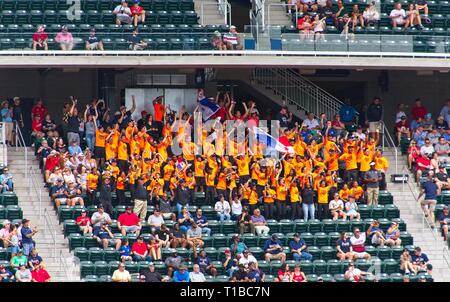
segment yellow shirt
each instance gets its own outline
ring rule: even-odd
[[[270,189],[266,190],[266,196],[264,198],[264,203],[266,203],[271,204],[269,203],[274,203],[274,197],[276,193],[274,189],[268,188]]]
[[[297,186],[291,186],[290,189],[290,202],[293,203],[298,203],[300,201],[300,197],[299,190]]]
[[[318,203],[325,204],[329,203],[328,202],[328,193],[330,189],[330,187],[328,186],[326,187],[319,187],[317,188],[318,196]]]
[[[287,190],[286,185],[277,185],[276,190],[277,195],[277,199],[281,201],[285,201],[287,196],[288,188]]]
[[[249,200],[249,205],[253,205],[257,204],[258,200],[258,195],[256,191],[255,190],[251,190],[251,192],[250,192],[248,200]]]

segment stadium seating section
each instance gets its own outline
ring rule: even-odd
[[[95,28],[98,36],[102,38],[106,50],[128,50],[127,37],[131,35],[133,25],[116,26],[112,11],[119,1],[103,0],[81,0],[81,11],[73,12],[65,0],[7,0],[0,2],[0,50],[30,48],[32,37],[37,25],[46,24],[46,31],[49,35],[49,49],[59,49],[52,38],[60,31],[62,25],[67,25],[74,37],[75,49],[84,49],[84,40],[89,34],[90,28]],[[202,26],[198,24],[198,17],[194,9],[194,0],[149,0],[140,2],[146,11],[146,23],[138,25],[141,36],[149,45],[150,49],[157,50],[188,50],[197,49],[204,50],[211,49],[210,39],[213,32],[217,30],[223,33],[230,29],[225,25],[214,25]],[[73,21],[69,20],[75,12],[78,16]]]

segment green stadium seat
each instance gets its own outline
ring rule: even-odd
[[[372,208],[366,205],[360,205],[358,206],[361,219],[363,219],[370,218],[372,213]]]
[[[102,261],[103,259],[103,249],[101,249],[98,247],[90,247],[88,251],[89,251],[89,260],[95,263],[97,261]]]
[[[114,40],[114,49],[117,50],[128,50],[129,48],[129,44],[125,39],[121,38],[117,38],[115,39]]]
[[[393,197],[391,193],[385,190],[380,190],[378,200],[379,204],[384,205],[388,204],[392,204],[393,202]]]
[[[89,249],[94,247],[98,247],[99,245],[99,244],[96,238],[95,238],[91,235],[86,235],[84,236],[83,237],[83,246]]]
[[[213,242],[213,238],[212,236],[208,236],[204,234],[202,235],[202,239],[204,243],[204,247],[212,247],[214,246]]]
[[[258,265],[259,269],[263,271],[266,274],[270,274],[270,265],[267,261],[263,260],[259,261],[258,260]]]
[[[149,270],[149,266],[150,262],[148,261],[142,261],[138,262],[138,272],[141,274]]]
[[[321,251],[320,247],[314,246],[308,246],[308,252],[312,255],[313,259],[321,259]]]
[[[320,220],[316,219],[312,219],[308,221],[308,232],[313,233],[321,232],[322,228],[322,225]]]
[[[273,260],[271,261],[270,262],[270,274],[278,274],[278,272],[280,269],[282,265],[282,262],[279,260]]]
[[[98,0],[98,5],[97,9],[101,11],[106,10],[110,10],[114,8],[114,2],[109,0]]]
[[[225,275],[219,275],[214,278],[214,282],[229,282],[230,277]]]
[[[221,225],[219,221],[215,220],[208,220],[208,226],[211,230],[212,235],[213,234],[220,233],[221,231]]]
[[[264,251],[261,247],[253,246],[254,247],[249,247],[250,252],[257,260],[262,259],[264,259]]]
[[[382,269],[384,273],[389,274],[398,273],[399,271],[399,262],[393,259],[386,259],[384,260],[383,261],[383,265]]]
[[[85,277],[84,275],[83,281],[86,282],[99,282],[99,277],[96,275],[86,275]]]
[[[383,260],[387,259],[392,258],[392,253],[391,248],[386,246],[382,247],[381,246],[377,248],[377,256],[382,260]]]
[[[109,267],[107,262],[105,261],[96,261],[94,262],[95,268],[95,274],[99,276],[101,275],[105,275],[109,273]]]
[[[9,259],[8,255],[8,252],[7,248],[1,247],[0,248],[0,259],[1,261],[5,261],[9,260],[8,257]]]
[[[204,250],[209,258],[212,260],[219,260],[219,251],[214,247],[205,247]]]
[[[11,205],[6,207],[7,217],[9,220],[22,219],[23,219],[23,214],[22,210],[19,206],[15,205]],[[1,40],[2,48],[3,48],[4,41],[3,41],[4,39]]]
[[[331,259],[327,261],[327,273],[331,274],[333,275],[342,273],[343,269],[343,265],[341,261],[335,259]]]
[[[83,5],[82,9],[84,9],[86,11],[93,10],[97,10],[98,8],[98,1],[96,0],[85,0],[84,2],[83,0]]]
[[[111,261],[117,261],[120,259],[120,255],[118,251],[111,247],[107,247],[109,248],[104,249],[103,253],[103,257],[104,261],[110,262]]]
[[[108,261],[109,274],[111,275],[113,274],[115,270],[117,270],[120,263],[119,261],[110,261],[109,263]]]
[[[125,264],[125,269],[129,271],[130,274],[135,274],[139,272],[139,267],[137,262],[130,261],[126,261]]]
[[[391,204],[385,206],[385,212],[384,216],[385,218],[390,219],[399,218],[400,214],[400,212],[398,208],[395,205]]]
[[[186,11],[185,10],[183,23],[186,24],[197,24],[198,21],[198,17],[195,11]]]
[[[171,11],[170,11],[169,17],[170,19],[170,23],[175,25],[182,24],[183,24],[184,20],[184,15],[181,11],[175,10]]]
[[[390,220],[386,218],[379,218],[378,221],[380,225],[380,228],[385,232],[386,232],[388,228],[389,228],[391,224],[391,220]]]
[[[280,220],[279,225],[279,232],[286,234],[289,233],[294,232],[294,230],[295,226],[293,221],[289,219],[282,219],[284,220]]]
[[[413,238],[411,234],[407,232],[400,232],[400,239],[402,240],[402,244],[405,245],[413,245]]]
[[[318,260],[314,260],[313,263],[314,270],[314,274],[320,275],[328,273],[327,272],[327,262],[323,260],[319,259]]]
[[[224,234],[228,234],[235,233],[237,230],[237,225],[235,221],[224,221],[222,225],[222,231]]]
[[[64,233],[65,237],[66,237],[73,233],[77,233],[81,234],[80,227],[76,224],[75,220],[71,220],[65,220],[63,226],[64,224]]]
[[[95,271],[95,267],[93,262],[89,261],[81,261],[80,264],[80,272],[81,278],[84,278],[89,275],[93,275]]]
[[[392,273],[391,275],[390,273],[390,278],[392,282],[403,282],[403,278],[404,278],[402,274],[398,273]]]
[[[18,198],[15,192],[6,192],[1,194],[1,198],[3,206],[8,207],[6,206],[13,205],[18,205]]]
[[[10,38],[14,38],[16,34],[19,34],[21,30],[21,27],[19,25],[15,24],[9,24],[7,28],[8,34],[9,34],[8,37]]]
[[[255,235],[251,233],[246,233],[241,236],[241,240],[249,247],[254,246],[256,246],[258,242],[258,237]]]
[[[371,245],[367,245],[366,247],[365,245],[365,251],[371,255],[373,258],[373,256],[377,256],[378,252],[376,248],[375,247]]]
[[[88,250],[84,247],[76,247],[74,250],[74,256],[79,258],[80,261],[88,261],[89,259],[89,254]]]
[[[155,266],[155,271],[159,272],[159,273],[163,274],[167,273],[167,269],[164,263],[165,262],[160,261],[156,261],[154,262]]]
[[[363,271],[368,271],[371,265],[371,262],[364,259],[357,259],[355,262],[355,267]]]
[[[314,270],[314,266],[312,261],[308,260],[301,260],[299,264],[300,264],[302,272],[306,273],[304,274],[306,275],[313,274]]]
[[[112,282],[112,276],[108,275],[103,275],[99,277],[99,282],[104,282],[102,283],[108,282]]]
[[[70,250],[73,250],[78,247],[83,247],[83,236],[78,233],[73,233],[68,236],[69,242],[69,243]]]
[[[334,274],[333,277],[336,282],[348,282],[348,280],[346,279],[344,274],[338,273],[340,274]]]
[[[115,16],[113,15],[111,10],[101,10],[101,22],[104,24],[110,24],[115,23]]]
[[[335,221],[334,221],[330,219],[323,219],[322,222],[322,227],[321,231],[327,233],[331,232],[335,232],[336,230],[336,225]]]
[[[73,208],[70,207],[66,205],[61,205],[58,210],[59,221],[62,222],[66,220],[73,219]]]
[[[351,231],[351,222],[348,220],[342,221],[344,220],[340,220],[336,222],[336,229],[335,231],[340,233],[343,232],[347,232]]]
[[[305,242],[308,246],[310,246],[314,245],[314,235],[312,233],[306,232],[308,233],[301,233],[300,235],[301,237]]]
[[[1,14],[1,18],[2,24],[6,25],[9,24],[13,24],[15,21],[15,14],[10,10],[3,10]]]
[[[180,10],[185,11],[192,11],[194,8],[194,2],[191,0],[181,0],[180,5]]]
[[[337,251],[336,251],[335,247],[331,246],[322,246],[321,249],[321,259],[326,260],[326,261],[331,260],[336,258]]]
[[[325,246],[329,244],[329,238],[327,234],[323,232],[319,232],[314,234],[314,245],[320,247]]]
[[[302,219],[297,219],[294,221],[295,227],[295,232],[300,233],[304,233],[308,232],[308,226],[307,222],[306,222]]]
[[[6,210],[4,206],[0,205],[0,219],[6,219],[7,213],[6,215]]]

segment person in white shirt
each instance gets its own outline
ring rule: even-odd
[[[363,133],[363,129],[362,126],[358,126],[357,131],[352,134],[357,137],[360,141],[365,141],[366,137],[366,135],[367,134]]]
[[[425,154],[430,155],[434,153],[435,151],[435,149],[429,138],[426,138],[425,141],[425,143],[420,149],[421,154]]]
[[[334,194],[334,199],[329,202],[329,209],[332,216],[333,220],[337,220],[337,219],[341,218],[344,220],[346,220],[347,215],[346,214],[344,211],[344,205],[343,201],[339,199],[339,194],[337,193]]]
[[[256,258],[252,255],[250,254],[249,250],[244,250],[242,254],[240,255],[239,264],[245,265],[249,265],[250,262],[255,263],[257,267],[258,264]]]
[[[392,24],[392,25],[394,29],[397,28],[398,25],[403,26],[401,25],[406,25],[406,14],[405,10],[401,8],[401,4],[402,3],[398,2],[396,4],[395,2],[394,8],[391,12],[389,17],[390,17]]]
[[[380,15],[375,5],[375,1],[371,2],[366,8],[363,13],[363,18],[365,22],[366,25],[377,25],[380,20]]]
[[[309,129],[313,129],[317,127],[319,127],[319,122],[314,117],[314,115],[311,111],[308,115],[307,119],[305,119],[302,123],[302,127],[307,127]]]
[[[117,25],[121,25],[123,23],[127,24],[131,24],[132,22],[132,14],[130,8],[128,7],[128,3],[126,0],[122,0],[120,5],[119,5],[114,9],[113,14],[116,15],[116,23]]]
[[[215,206],[215,210],[217,214],[217,217],[220,221],[222,224],[225,220],[230,222],[231,218],[230,214],[231,210],[230,204],[225,199],[223,195],[220,195],[219,197],[219,201],[216,202]]]
[[[366,252],[365,247],[366,238],[366,234],[365,232],[361,232],[359,228],[355,228],[353,232],[354,234],[350,239],[350,240],[354,254],[354,259],[361,259],[363,258],[367,260],[371,257],[369,253]]]
[[[238,195],[234,195],[233,198],[231,205],[231,209],[232,217],[234,220],[237,220],[238,218],[242,213],[243,207]]]
[[[163,223],[164,225],[164,221],[163,217],[158,209],[155,209],[154,213],[153,214],[149,216],[148,221],[147,221],[151,228],[160,228]]]
[[[405,110],[404,112],[406,106],[402,103],[401,103],[397,105],[397,111],[396,115],[395,124],[401,121],[401,119],[403,116],[407,117],[406,112],[405,114]]]
[[[194,264],[193,269],[193,271],[189,273],[189,276],[190,282],[206,282],[206,279],[204,275],[200,270],[200,268],[198,264]]]

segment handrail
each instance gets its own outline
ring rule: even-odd
[[[223,24],[226,24],[231,25],[231,7],[230,2],[229,4],[227,0],[218,0],[218,2],[210,3],[205,2],[201,2],[200,21],[201,24],[204,25],[204,6],[218,6],[218,10],[220,14],[224,16],[224,20]]]
[[[393,139],[391,135],[384,122],[385,121],[381,121],[381,122],[383,126],[383,132],[382,147],[384,152],[384,140],[386,139],[388,147],[392,147],[394,151],[395,161],[395,173],[398,173],[398,151]]]
[[[39,217],[43,217],[41,216],[42,212],[42,189],[40,185],[37,181],[36,176],[37,176],[32,166],[31,168],[30,166],[29,171],[28,183],[29,191],[29,195],[32,196],[31,191],[33,188],[38,199],[39,204],[39,208],[38,211]]]
[[[24,176],[26,180],[28,177],[28,150],[18,123],[16,121],[15,123],[15,137],[16,135],[15,144],[15,148],[17,152],[19,148],[22,148],[24,153],[24,162],[25,160],[24,169]]]
[[[441,239],[436,231],[436,228],[432,228],[432,226],[425,215],[420,205],[419,204],[419,200],[418,196],[416,196],[415,192],[415,188],[413,188],[411,182],[408,177],[408,179],[407,184],[410,191],[413,197],[414,197],[415,203],[418,207],[422,216],[422,233],[426,230],[426,225],[433,235],[435,247],[438,247],[438,244],[443,240]],[[444,245],[443,254],[443,258],[447,264],[448,268],[450,268],[450,253],[445,243]],[[402,169],[402,173],[404,176],[406,171],[406,174],[410,175],[409,171],[404,165]],[[402,192],[405,181],[403,179],[402,184]]]
[[[1,138],[0,142],[3,153],[2,156],[2,164],[7,167],[8,163],[6,138],[6,134],[5,123],[1,122],[0,123]]]
[[[59,271],[64,273],[66,277],[66,281],[68,282],[72,281],[74,275],[70,274],[70,270],[71,271],[67,263],[68,259],[64,257],[64,254],[62,250],[60,250],[59,257]],[[79,258],[74,256],[72,259],[78,259],[78,263],[79,262]]]
[[[267,20],[268,22],[267,26],[271,26],[273,25],[271,22],[271,7],[276,6],[281,6],[286,7],[290,4],[284,3],[269,3],[267,7],[268,9],[268,16]],[[299,7],[295,6],[295,14],[296,20],[295,24],[297,24],[298,20],[298,8]],[[264,18],[265,18],[264,14],[263,17]],[[266,25],[265,22],[264,25]]]
[[[48,217],[49,215],[48,211],[45,207],[43,216],[44,220],[44,233],[49,234],[51,236],[53,244],[53,258],[57,257],[56,256],[56,242],[57,242],[56,238],[57,234],[56,235],[56,230],[54,230],[50,221]]]

